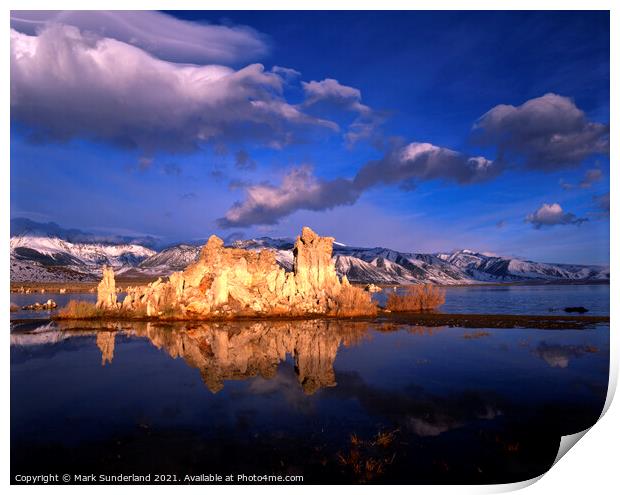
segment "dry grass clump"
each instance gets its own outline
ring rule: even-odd
[[[385,448],[389,447],[394,441],[399,430],[395,430],[393,431],[381,431],[375,436],[374,444],[380,447]]]
[[[406,292],[401,295],[394,293],[389,294],[387,300],[387,309],[394,312],[413,311],[426,311],[433,310],[445,303],[445,290],[432,284],[425,284],[421,285],[414,285],[407,287]]]
[[[74,319],[78,320],[83,319],[115,318],[132,319],[140,319],[146,317],[146,313],[142,308],[135,310],[130,310],[125,308],[109,309],[97,308],[95,304],[89,302],[76,300],[71,300],[64,308],[60,309],[55,317],[57,319]]]
[[[366,316],[374,316],[377,312],[377,306],[372,300],[371,294],[359,288],[351,286],[343,286],[335,301],[335,307],[332,312],[337,316],[343,317]]]
[[[80,319],[95,318],[103,315],[102,311],[96,308],[95,304],[86,301],[70,300],[66,306],[58,311],[57,317],[65,319]]]

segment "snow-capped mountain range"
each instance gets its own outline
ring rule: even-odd
[[[25,281],[38,281],[42,282],[59,281],[85,281],[98,278],[101,271],[101,267],[105,265],[111,266],[121,273],[137,265],[142,261],[157,254],[155,250],[136,244],[113,244],[78,242],[72,242],[56,237],[32,235],[11,236],[10,245],[11,269],[11,280],[16,282]]]
[[[337,271],[341,276],[346,275],[351,282],[382,284],[408,284],[420,282],[429,282],[448,285],[492,282],[555,281],[609,281],[609,267],[542,263],[464,250],[448,253],[425,254],[401,252],[386,248],[361,248],[335,243],[333,254]],[[119,276],[147,278],[166,275],[183,269],[199,256],[200,246],[181,244],[164,249],[158,252],[138,244],[119,244],[72,242],[54,236],[23,235],[11,237],[11,280],[15,282],[40,281],[86,281],[99,279],[102,265],[113,266]],[[293,269],[293,240],[263,237],[257,239],[234,241],[231,246],[247,249],[274,249],[277,262],[288,271]]]

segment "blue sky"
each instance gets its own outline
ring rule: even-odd
[[[56,223],[89,231],[158,236],[165,243],[209,237],[296,236],[304,224],[350,245],[385,246],[407,251],[430,252],[467,248],[543,261],[608,264],[609,254],[609,18],[607,12],[270,12],[72,13],[40,14],[13,12],[12,16],[11,145],[11,216]]]

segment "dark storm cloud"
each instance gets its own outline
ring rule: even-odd
[[[579,225],[589,220],[586,218],[579,218],[573,213],[564,212],[560,204],[556,203],[550,204],[544,203],[535,211],[526,217],[526,222],[531,223],[536,230],[546,226],[549,227],[557,225]]]
[[[33,37],[11,29],[11,116],[14,121],[28,125],[36,139],[67,140],[78,137],[101,141],[128,148],[138,148],[149,154],[157,150],[174,151],[191,151],[199,148],[201,144],[250,141],[274,148],[283,147],[313,129],[338,130],[337,124],[307,114],[282,98],[282,78],[256,63],[238,70],[220,65],[189,65],[166,62],[137,47],[112,38],[103,38],[69,25],[50,25]]]
[[[540,97],[529,100],[517,107],[510,105],[498,105],[481,117],[476,123],[473,130],[475,140],[483,145],[491,145],[497,147],[497,160],[511,164],[522,164],[528,168],[549,171],[577,165],[590,155],[597,154],[607,154],[609,150],[609,125],[588,121],[583,111],[578,108],[571,99],[551,93]]]

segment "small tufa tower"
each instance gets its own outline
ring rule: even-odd
[[[96,305],[97,309],[117,309],[117,296],[115,282],[114,272],[111,267],[103,266],[103,277],[97,288],[97,301]]]
[[[331,294],[339,293],[340,287],[340,281],[336,272],[334,260],[332,259],[333,237],[321,237],[308,227],[303,226],[302,235],[297,237],[294,248],[294,271],[297,290],[302,294],[319,294],[327,290]]]

